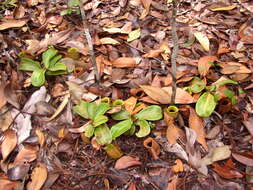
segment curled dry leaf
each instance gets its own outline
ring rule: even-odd
[[[31,177],[31,182],[29,182],[27,186],[27,190],[40,190],[43,185],[45,182],[47,178],[47,169],[45,164],[41,163],[39,163],[35,169],[33,171]]]
[[[206,151],[208,151],[208,147],[205,139],[206,135],[206,133],[204,129],[204,124],[203,119],[198,116],[193,108],[189,106],[190,113],[189,118],[189,127],[195,131],[197,135],[197,141],[204,147]]]
[[[117,169],[124,169],[132,166],[141,165],[142,163],[140,162],[138,157],[126,156],[124,156],[122,157],[116,161],[114,168]]]
[[[205,57],[201,57],[198,62],[198,70],[201,76],[206,76],[209,70],[212,65],[213,62],[217,60],[217,57],[215,56],[203,56]]]
[[[138,100],[134,97],[132,97],[128,98],[128,99],[124,101],[124,106],[127,111],[131,114],[132,114],[136,105],[137,101]]]
[[[91,123],[92,121],[91,120],[89,121],[80,127],[78,128],[69,128],[68,130],[73,133],[83,133],[86,129]]]
[[[45,136],[41,130],[37,129],[36,130],[35,132],[38,137],[39,140],[38,140],[41,147],[44,146],[45,142]]]
[[[11,129],[9,129],[4,132],[4,139],[1,145],[1,149],[3,160],[4,162],[12,151],[13,151],[17,144],[17,136],[15,131]]]
[[[130,57],[121,57],[119,58],[118,58],[112,62],[112,64],[114,67],[121,68],[135,67],[136,65],[137,64],[135,59]]]
[[[34,161],[37,157],[38,149],[36,146],[28,145],[26,145],[22,147],[15,159],[13,165],[14,163],[14,166],[26,163],[26,162],[30,162]]]
[[[0,24],[0,31],[3,30],[11,28],[16,28],[24,26],[27,22],[29,20],[25,19],[21,20],[16,19],[18,20],[12,19],[14,20],[6,20],[2,22],[4,23]]]
[[[183,172],[184,168],[183,163],[180,159],[177,159],[175,162],[176,164],[172,166],[172,170],[176,173],[181,172]]]
[[[148,149],[148,150],[152,155],[154,159],[158,159],[160,157],[158,157],[161,152],[161,150],[159,144],[152,138],[150,137],[146,139],[146,141],[145,139],[143,143],[144,147]]]
[[[147,53],[142,56],[142,57],[146,58],[150,58],[157,57],[162,53],[165,51],[162,49],[157,49],[155,50],[151,50]]]

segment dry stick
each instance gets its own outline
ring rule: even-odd
[[[174,104],[175,104],[176,92],[177,84],[176,86],[177,65],[176,67],[177,56],[179,48],[178,42],[177,29],[176,23],[177,9],[177,0],[173,0],[172,3],[172,18],[171,20],[172,34],[173,48],[171,57],[172,71],[172,90],[171,103]]]
[[[90,57],[91,57],[91,62],[94,67],[95,77],[95,81],[99,83],[100,81],[100,77],[98,71],[98,67],[97,67],[95,55],[93,46],[92,39],[91,37],[88,23],[85,12],[82,7],[83,7],[82,4],[83,6],[83,1],[81,0],[80,3],[79,7],[80,9],[82,20],[83,23],[85,36],[88,44]]]

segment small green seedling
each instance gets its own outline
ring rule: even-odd
[[[101,145],[103,145],[110,144],[112,140],[112,136],[109,128],[106,123],[108,121],[108,117],[104,114],[112,107],[107,103],[101,103],[97,105],[95,102],[89,102],[81,101],[80,104],[73,107],[74,112],[78,114],[82,117],[88,120],[89,120],[86,126],[84,133],[86,137],[91,138],[94,134],[97,142]]]
[[[80,14],[80,11],[78,7],[80,3],[80,0],[68,0],[68,5],[67,3],[68,8],[60,13],[62,16],[67,15],[74,13]]]
[[[122,121],[116,124],[111,127],[111,131],[113,140],[125,133],[127,133],[131,135],[135,133],[135,135],[138,137],[144,137],[148,135],[149,135],[150,131],[151,131],[152,123],[148,121],[154,121],[162,119],[163,115],[162,110],[159,106],[155,105],[151,105],[151,106],[146,107],[135,115],[131,115],[128,111],[124,109],[117,113],[111,115],[114,120],[122,120]],[[136,126],[139,126],[140,130],[136,133],[135,132]]]
[[[190,86],[186,89],[192,93],[199,93],[203,92],[204,88],[206,90],[199,98],[196,104],[195,108],[198,115],[202,117],[209,117],[213,112],[220,98],[220,93],[219,88],[227,84],[238,84],[235,81],[227,79],[221,80],[217,82],[210,86],[206,86],[204,82],[199,78],[198,77],[194,77],[194,78],[191,82]],[[231,100],[232,104],[236,104],[236,99],[235,94],[230,90],[226,89],[222,91],[223,94]]]
[[[42,63],[39,62],[29,58],[23,57],[21,59],[21,64],[20,64],[18,69],[20,70],[27,71],[33,71],[31,79],[32,85],[38,87],[42,86],[45,82],[45,75],[56,75],[67,74],[67,66],[59,61],[62,57],[62,55],[58,55],[58,51],[53,48],[51,48],[42,53]]]

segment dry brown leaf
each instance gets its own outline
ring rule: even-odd
[[[213,11],[227,11],[232,10],[237,7],[235,6],[237,5],[229,5],[231,6],[226,6],[215,8],[210,9]]]
[[[184,90],[180,88],[177,88],[175,102],[177,104],[188,104],[195,103],[196,101],[189,93]],[[162,89],[168,93],[169,95],[169,100],[171,100],[172,91],[172,87],[163,87]]]
[[[128,188],[128,190],[136,190],[136,185],[133,183],[131,183]]]
[[[14,20],[6,20],[1,24],[0,25],[0,31],[3,30],[11,28],[16,28],[24,26],[27,22],[29,20],[16,20],[12,19]]]
[[[166,190],[177,190],[177,185],[178,177],[176,176],[174,176],[172,180],[168,185]]]
[[[154,159],[159,159],[159,157],[158,157],[161,152],[160,146],[159,145],[153,138],[149,137],[146,139],[145,139],[143,143],[144,147],[148,149],[148,150],[152,155]]]
[[[140,162],[138,157],[126,156],[124,156],[122,157],[116,161],[114,168],[117,169],[124,169],[132,166],[141,165],[142,163]]]
[[[38,140],[41,147],[45,144],[45,136],[41,130],[37,129],[36,130],[35,132],[38,137]]]
[[[20,182],[13,181],[7,180],[9,179],[3,179],[5,178],[1,179],[0,177],[0,190],[12,190],[17,188],[15,188],[19,183]]]
[[[92,121],[91,120],[89,121],[80,127],[78,128],[69,128],[68,130],[73,133],[80,133],[84,132],[87,127]]]
[[[162,53],[165,51],[162,49],[157,49],[155,50],[151,50],[147,53],[142,56],[142,57],[146,58],[150,58],[157,57]]]
[[[209,70],[212,65],[211,66],[210,62],[213,62],[217,60],[217,57],[215,56],[203,56],[205,57],[201,57],[198,62],[198,70],[201,76],[206,76]]]
[[[29,6],[36,6],[39,2],[39,0],[27,0],[28,7]]]
[[[143,86],[140,86],[145,93],[151,98],[156,101],[163,104],[167,104],[170,103],[170,98],[167,92],[160,88],[146,85],[141,85]]]
[[[180,159],[179,159],[175,160],[175,162],[176,164],[172,166],[172,170],[176,173],[181,172],[183,172],[184,168],[183,163]]]
[[[118,41],[109,37],[105,37],[100,39],[101,44],[109,44],[113,45],[120,44]]]
[[[238,178],[242,178],[243,176],[242,174],[237,171],[225,166],[222,166],[217,163],[214,163],[212,164],[214,168],[213,169],[217,174],[224,178],[229,179]]]
[[[136,105],[137,101],[138,100],[134,97],[132,97],[128,98],[128,99],[124,101],[124,106],[127,111],[131,114],[132,114]]]
[[[114,67],[121,68],[135,67],[136,65],[136,60],[134,58],[128,57],[121,57],[119,58],[118,58],[112,62],[112,64]]]
[[[4,92],[4,91],[6,84],[2,83],[1,82],[0,89],[0,110],[7,102]]]
[[[205,137],[206,137],[206,132],[205,132],[203,119],[198,116],[195,111],[195,109],[194,109],[189,106],[190,113],[189,118],[189,127],[195,131],[197,135],[197,141],[204,147],[207,152],[208,150],[208,148]]]
[[[235,73],[242,74],[248,74],[252,73],[252,70],[248,68],[244,65],[240,63],[236,62],[226,62],[228,63],[223,63],[219,64],[223,69],[221,70],[222,74],[231,74]]]
[[[239,162],[246,165],[246,166],[250,166],[253,167],[253,153],[251,152],[235,152],[237,153],[232,153],[233,158],[237,160]]]
[[[31,182],[29,182],[27,186],[27,190],[40,190],[43,185],[45,182],[47,178],[47,169],[45,164],[41,163],[39,163],[35,169],[33,171],[31,177]]]
[[[30,145],[26,145],[24,146],[23,146],[21,150],[19,152],[14,161],[14,164],[15,166],[18,165],[28,162],[32,162],[33,161],[37,158],[38,148],[35,146]]]
[[[251,135],[252,137],[253,135],[253,117],[249,117],[248,119],[243,121],[243,123]]]
[[[17,138],[16,131],[15,131],[11,129],[7,129],[4,133],[4,139],[1,145],[1,149],[3,160],[4,162],[12,151],[13,151],[17,144]]]

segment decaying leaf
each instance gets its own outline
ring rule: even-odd
[[[15,131],[13,130],[9,129],[4,132],[4,139],[1,145],[1,151],[4,162],[12,151],[13,151],[17,144],[17,136]]]
[[[202,118],[201,118],[197,115],[195,110],[191,107],[189,106],[190,113],[189,120],[189,127],[195,131],[197,135],[197,141],[204,147],[206,151],[208,151],[208,147],[205,139],[206,135],[204,127],[204,123]]]
[[[222,166],[217,163],[214,163],[212,164],[214,168],[212,169],[222,177],[228,179],[238,178],[242,178],[244,176],[241,173],[225,165],[226,166]]]
[[[133,30],[133,31],[129,33],[129,38],[128,36],[127,42],[130,42],[139,38],[141,34],[141,29],[139,28],[135,30]]]
[[[210,9],[213,11],[227,11],[232,10],[237,7],[235,6],[237,5],[229,5],[231,6],[227,6],[215,8]]]
[[[3,30],[5,30],[11,28],[18,28],[24,26],[27,22],[29,20],[16,20],[12,19],[14,20],[8,20],[4,21],[1,25],[0,23],[0,31]]]
[[[232,153],[233,158],[237,160],[239,162],[246,165],[247,166],[251,166],[252,168],[253,164],[253,153],[251,152],[234,152],[236,153]]]
[[[121,57],[119,58],[118,58],[112,62],[112,64],[114,67],[121,68],[135,67],[136,65],[137,64],[135,59],[130,57]]]
[[[101,44],[109,44],[113,45],[120,44],[118,41],[109,37],[105,37],[100,39]]]
[[[0,85],[0,110],[7,102],[4,92],[4,91],[6,84],[2,83]]]
[[[37,157],[38,149],[38,147],[30,145],[26,145],[22,147],[16,157],[14,161],[14,166],[23,164],[25,163],[34,161]]]
[[[138,100],[134,97],[131,97],[126,100],[124,102],[125,109],[131,114],[132,114],[136,105],[137,101]]]
[[[175,165],[172,166],[172,170],[176,173],[181,172],[183,172],[184,168],[183,166],[183,162],[179,159],[178,158],[175,162]]]
[[[122,157],[116,161],[114,168],[117,169],[124,169],[129,167],[138,165],[142,165],[142,163],[140,162],[138,157],[126,156],[124,156]]]
[[[230,157],[231,153],[230,147],[226,145],[224,146],[217,147],[211,150],[208,155],[203,158],[202,161],[204,163],[207,165],[209,165],[213,163],[214,162],[226,159]]]
[[[152,155],[154,159],[158,159],[160,157],[158,157],[161,152],[160,146],[159,145],[153,138],[149,137],[150,138],[145,139],[143,143],[144,147],[148,149],[148,150]]]
[[[198,62],[198,70],[201,76],[206,76],[209,70],[213,63],[213,62],[217,60],[217,57],[215,56],[203,56],[205,57],[201,57]]]
[[[48,173],[47,170],[46,165],[43,163],[39,163],[35,169],[33,171],[31,177],[31,182],[29,182],[27,186],[27,190],[40,190],[43,185],[45,182],[47,178]]]

